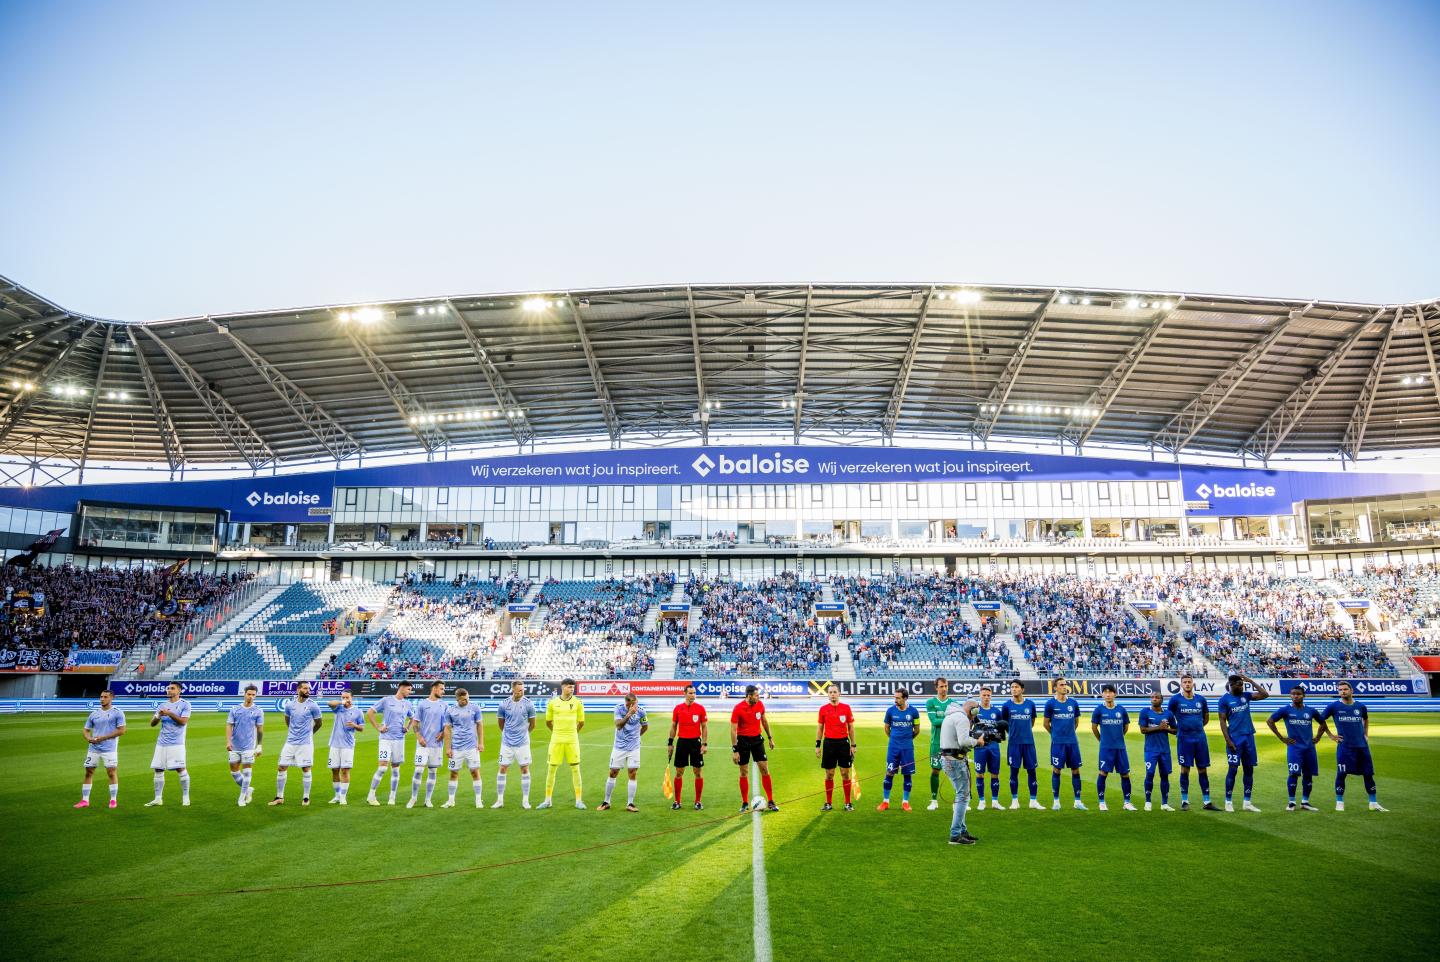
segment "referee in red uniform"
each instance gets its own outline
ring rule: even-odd
[[[852,799],[851,768],[855,747],[853,713],[848,705],[840,702],[838,686],[832,683],[827,686],[828,703],[819,709],[815,751],[825,772],[825,801],[821,812],[833,811],[834,770],[840,767],[845,801],[844,811],[853,811]]]
[[[768,801],[767,812],[779,812],[773,797],[773,788],[766,753],[766,740],[772,750],[774,744],[763,704],[760,700],[757,685],[747,685],[744,699],[734,707],[731,714],[732,758],[739,768],[739,786],[742,802],[741,811],[747,810],[749,803],[749,789],[748,767],[752,759],[757,763],[761,776],[762,786]],[[760,737],[763,729],[765,738]]]
[[[675,768],[673,810],[681,810],[684,774],[687,767],[694,767],[695,790],[694,810],[702,810],[703,774],[704,757],[708,744],[708,725],[706,708],[695,700],[695,686],[688,683],[684,689],[684,701],[673,708],[672,715],[672,725],[668,745]]]

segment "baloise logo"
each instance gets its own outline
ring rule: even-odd
[[[253,508],[261,504],[268,506],[299,506],[318,505],[320,501],[320,495],[292,492],[284,492],[276,494],[266,493],[262,494],[253,490],[244,500]]]
[[[702,479],[716,469],[720,475],[779,475],[804,474],[810,470],[810,462],[805,458],[785,458],[777,451],[769,455],[755,454],[733,459],[723,454],[718,455],[718,462],[703,453],[690,464]]]
[[[1253,483],[1229,485],[1211,485],[1203,483],[1195,490],[1201,499],[1208,500],[1212,497],[1219,498],[1247,498],[1272,497],[1276,495],[1276,487],[1268,485],[1258,485]]]

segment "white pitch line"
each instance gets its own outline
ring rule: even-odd
[[[753,902],[753,941],[755,962],[772,962],[771,934],[768,910],[768,897],[764,857],[763,816],[761,809],[757,808],[752,812],[752,880]],[[759,778],[752,778],[752,785],[759,786]],[[758,774],[752,762],[751,776]]]

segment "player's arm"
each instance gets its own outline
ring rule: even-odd
[[[761,724],[764,731],[770,747],[773,748],[774,746],[773,736],[768,721],[768,712],[761,716]]]
[[[1281,735],[1276,724],[1277,713],[1272,715],[1267,718],[1267,725],[1275,736],[1286,745],[1291,745],[1295,741],[1287,736]]]
[[[1207,727],[1210,720],[1210,712],[1208,699],[1202,699],[1202,729]]]
[[[113,732],[112,738],[116,738],[120,737],[124,735],[126,731],[126,725],[122,724],[123,725],[118,726],[114,733]]]
[[[1047,705],[1044,717],[1043,726],[1048,735],[1052,733],[1052,717]]]
[[[821,753],[821,748],[824,726],[823,721],[817,721],[817,732],[815,742],[815,751],[816,757],[820,757]]]
[[[1098,722],[1098,715],[1099,709],[1097,708],[1093,714],[1091,723],[1092,733],[1096,740],[1100,740],[1101,734]]]
[[[82,730],[83,737],[87,743],[94,744],[95,740],[92,734],[92,729],[87,719],[87,721]],[[227,731],[227,743],[228,741],[228,729]]]
[[[227,720],[226,729],[226,751],[233,751],[233,722]]]
[[[738,725],[732,714],[732,720],[730,725],[732,749],[732,759],[737,764],[739,763],[738,744]]]
[[[1316,720],[1319,726],[1319,730],[1315,740],[1318,742],[1319,738],[1326,737],[1333,737],[1330,731],[1327,723],[1323,715],[1317,715]]]
[[[1254,700],[1263,700],[1269,697],[1269,691],[1265,687],[1255,680],[1247,676],[1242,675],[1242,680],[1249,684],[1255,694]]]
[[[1146,715],[1141,714],[1140,731],[1143,734],[1150,734],[1162,732],[1166,730],[1166,724],[1162,721],[1156,724],[1149,725],[1145,724]]]
[[[442,741],[445,756],[453,758],[453,726],[448,720],[443,728]],[[477,726],[477,735],[479,730]]]
[[[847,732],[852,754],[857,747],[853,717],[853,710],[852,717],[847,723]]]
[[[333,711],[338,710],[341,706],[341,702],[337,699],[331,699],[326,702],[328,708]]]
[[[1122,706],[1123,729],[1122,734],[1127,735],[1131,727],[1130,717],[1128,714],[1128,710]]]
[[[642,719],[641,726],[641,734],[642,736],[648,732],[648,715],[646,719]]]
[[[428,743],[421,731],[419,720],[415,717],[411,717],[408,721],[407,728],[414,731],[416,735],[418,747],[429,747]]]
[[[704,755],[708,750],[708,718],[700,723],[701,742],[702,740],[701,751]]]
[[[365,716],[366,723],[373,726],[378,732],[383,734],[385,730],[383,724],[377,718],[375,707],[376,706],[372,705],[366,709]]]
[[[1219,714],[1220,730],[1223,739],[1228,747],[1233,750],[1235,746],[1229,732],[1228,713],[1222,708]]]
[[[477,745],[477,749],[482,755],[485,749],[483,730],[483,708],[481,712],[482,717],[479,723],[476,724]]]
[[[312,735],[319,732],[323,725],[323,714],[317,712],[317,713],[313,719]]]
[[[1363,723],[1364,733],[1368,743],[1369,728],[1370,724],[1368,714],[1368,709],[1362,705],[1360,709]]]
[[[576,733],[582,731],[585,726],[585,712],[583,702],[577,705],[576,722]]]
[[[553,700],[551,701],[547,701],[545,716],[545,722],[547,729],[553,731],[553,721],[554,717],[553,704]]]

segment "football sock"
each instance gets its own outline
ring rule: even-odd
[[[831,804],[833,801],[834,783],[833,776],[827,776],[824,782],[825,790],[826,804]]]
[[[635,801],[638,784],[638,779],[630,779],[627,783],[627,804],[633,805]]]
[[[497,800],[503,800],[506,788],[507,774],[503,772],[497,774],[496,781]]]
[[[938,800],[939,786],[939,772],[931,770],[930,779],[930,788],[932,800]]]
[[[1128,803],[1131,799],[1132,793],[1132,781],[1129,775],[1121,775],[1121,783],[1122,793],[1124,801]]]
[[[749,778],[743,775],[739,779],[739,787],[742,804],[748,804],[749,798]]]
[[[773,802],[773,787],[771,777],[768,773],[761,774],[761,781],[767,800]]]
[[[695,802],[700,803],[703,789],[703,778],[697,775],[695,778]],[[677,792],[677,800],[678,798],[678,790]]]
[[[616,783],[616,779],[612,777],[606,779],[605,785],[604,800],[606,804],[610,804],[612,797],[614,788]]]
[[[282,770],[277,773],[277,780],[276,797],[284,797],[288,773],[286,770]]]
[[[161,799],[163,795],[165,780],[163,772],[154,774],[154,798]]]
[[[1101,772],[1097,777],[1096,783],[1098,800],[1103,803],[1105,798],[1107,775]]]
[[[1082,781],[1080,773],[1072,773],[1072,789],[1076,800],[1080,799],[1082,791]]]
[[[522,801],[528,802],[530,796],[531,780],[531,776],[527,773],[522,775],[521,781],[522,793]]]
[[[90,797],[92,786],[91,784],[82,784],[82,801],[88,801]]]
[[[182,793],[182,798],[188,798],[190,793],[190,777],[187,770],[182,770],[179,774],[179,780]]]
[[[909,802],[912,789],[913,776],[910,774],[903,774],[903,801]]]

